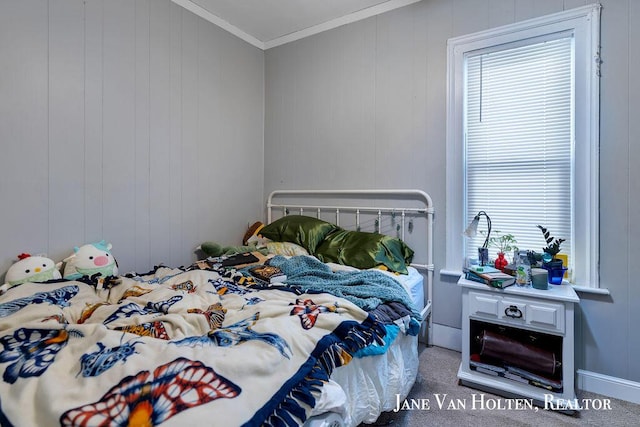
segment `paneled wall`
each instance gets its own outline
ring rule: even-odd
[[[5,271],[19,252],[45,253],[59,261],[76,245],[102,239],[112,242],[122,270],[147,270],[155,264],[180,265],[194,260],[192,249],[203,240],[238,244],[246,224],[263,217],[262,197],[275,188],[419,188],[431,194],[436,206],[436,270],[444,266],[445,236],[445,168],[446,40],[452,37],[586,4],[587,0],[428,0],[263,52],[166,0],[0,0],[0,201],[0,273]],[[640,338],[636,332],[640,319],[640,289],[633,278],[640,277],[640,203],[639,199],[640,127],[634,115],[639,110],[640,86],[634,76],[640,71],[639,3],[635,0],[602,0],[601,179],[601,283],[612,292],[607,298],[582,293],[578,323],[577,366],[589,371],[640,382]],[[460,293],[451,278],[436,274],[435,323],[454,329],[460,328]]]
[[[412,5],[269,50],[266,54],[265,192],[280,188],[373,188],[414,187],[431,193],[436,207],[435,238],[436,250],[435,257],[436,271],[444,267],[445,242],[446,44],[449,38],[587,4],[586,0],[424,0]],[[633,0],[602,0],[601,159],[600,163],[601,219],[601,286],[611,289],[608,297],[582,294],[577,326],[577,368],[640,382],[640,336],[636,333],[640,319],[640,288],[634,279],[640,276],[640,230],[639,173],[636,165],[640,163],[640,125],[636,117],[640,106],[640,86],[634,76],[640,72],[640,30],[632,23],[640,21],[640,2]],[[460,291],[451,277],[436,274],[434,315],[435,323],[446,328],[459,329],[461,325]],[[513,191],[507,181],[504,191]]]
[[[122,271],[147,271],[156,264],[181,265],[194,260],[193,248],[206,239],[228,244],[239,244],[248,223],[262,218],[264,97],[264,53],[167,0],[23,0],[0,2],[0,198],[3,206],[0,224],[0,279],[19,252],[46,253],[57,262],[70,253],[74,246],[103,239],[111,242]]]

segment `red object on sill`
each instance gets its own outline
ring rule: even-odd
[[[494,267],[502,271],[508,264],[508,262],[503,252],[499,252],[498,254],[498,258],[496,259],[494,263]]]

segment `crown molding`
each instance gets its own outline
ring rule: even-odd
[[[187,10],[231,33],[250,44],[263,50],[265,50],[304,38],[351,23],[355,22],[421,1],[422,0],[390,0],[380,4],[348,14],[344,16],[310,27],[267,41],[262,41],[254,37],[237,27],[189,0],[172,0],[174,3],[179,5]]]
[[[389,1],[358,11],[343,16],[308,28],[285,35],[269,41],[265,42],[265,50],[271,48],[295,41],[313,35],[374,16],[402,7],[415,3],[422,0],[389,0]]]
[[[198,5],[189,0],[170,0],[174,3],[202,18],[227,31],[250,44],[263,50],[266,48],[264,43],[221,18]]]

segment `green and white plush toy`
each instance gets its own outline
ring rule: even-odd
[[[212,241],[208,241],[203,243],[195,249],[200,250],[210,257],[216,257],[247,253],[257,251],[265,254],[268,252],[264,249],[258,249],[255,245],[237,246],[224,246]]]
[[[98,280],[97,286],[100,287],[106,278],[112,276],[117,276],[118,272],[117,264],[111,252],[112,245],[103,240],[99,242],[87,244],[80,247],[74,247],[74,254],[64,260],[63,278],[70,280],[77,280],[85,276],[89,278]]]
[[[0,293],[1,293],[14,286],[27,282],[32,282],[37,283],[44,282],[55,279],[61,279],[61,275],[56,266],[53,260],[41,255],[32,256],[27,253],[23,253],[18,256],[19,260],[10,267],[7,272],[5,277],[6,283],[0,287]]]

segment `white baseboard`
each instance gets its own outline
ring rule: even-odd
[[[614,398],[631,402],[636,404],[640,404],[640,383],[584,370],[577,370],[577,388],[584,391],[595,393]]]
[[[460,352],[462,351],[462,331],[460,329],[438,324],[433,324],[433,338],[432,343],[436,346],[441,347]]]

